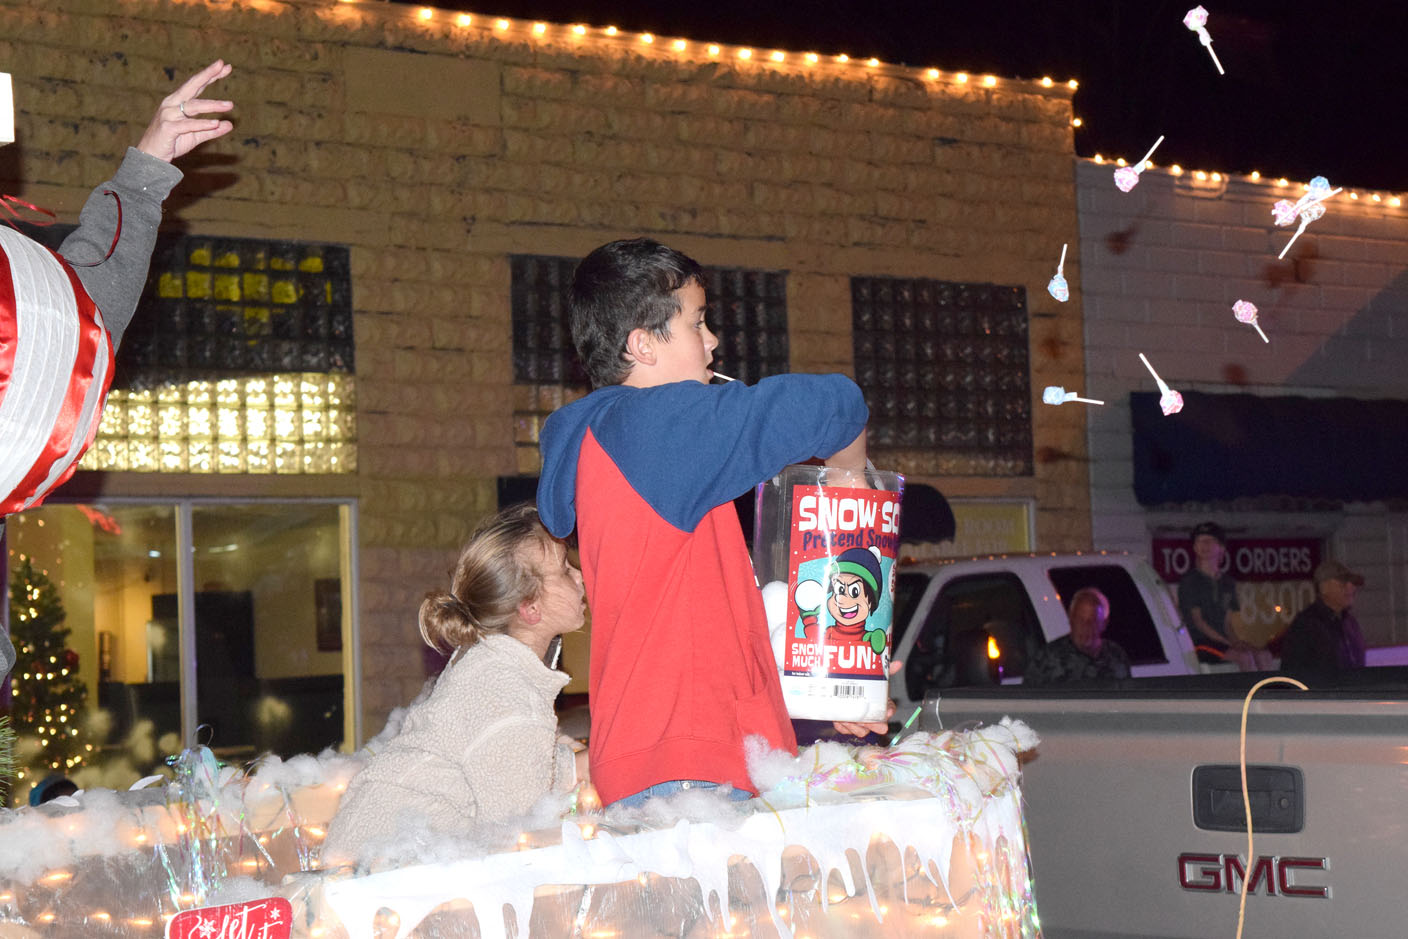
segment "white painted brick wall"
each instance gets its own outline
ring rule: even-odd
[[[1360,504],[1325,513],[1238,513],[1205,505],[1150,512],[1137,504],[1133,491],[1129,392],[1157,388],[1137,356],[1144,351],[1164,379],[1181,391],[1408,399],[1408,209],[1337,195],[1280,262],[1276,257],[1293,232],[1272,225],[1270,206],[1282,196],[1298,197],[1299,190],[1237,180],[1201,185],[1189,173],[1177,179],[1162,171],[1146,171],[1134,191],[1122,194],[1112,183],[1113,167],[1079,160],[1076,173],[1081,237],[1081,287],[1084,297],[1087,393],[1109,404],[1089,411],[1088,425],[1093,540],[1096,547],[1147,555],[1154,531],[1180,531],[1209,516],[1248,535],[1311,535],[1325,538],[1329,551],[1368,578],[1355,607],[1371,646],[1408,642],[1408,514]],[[1239,298],[1255,302],[1269,345],[1233,318],[1230,305]]]

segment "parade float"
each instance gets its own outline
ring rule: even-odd
[[[357,867],[323,867],[320,848],[343,792],[379,741],[356,755],[268,756],[245,768],[221,764],[207,747],[192,747],[170,761],[170,774],[148,778],[126,793],[94,789],[14,812],[0,811],[0,939],[37,936],[205,939],[569,936],[902,936],[1027,937],[1039,935],[1021,808],[1018,756],[1037,742],[1024,724],[937,731],[916,730],[878,747],[823,741],[794,754],[756,749],[748,763],[759,797],[735,803],[719,792],[689,791],[633,809],[601,809],[590,788],[546,797],[524,818],[481,826],[470,840],[452,840],[429,830],[405,831],[403,841]],[[792,467],[759,489],[758,563],[774,580],[764,589],[778,662],[795,716],[864,720],[884,713],[901,478],[885,473],[829,481],[822,467]],[[842,708],[828,714],[810,691],[818,689]],[[396,735],[402,712],[396,712],[379,740]]]
[[[623,936],[925,936],[1024,937],[1039,935],[1022,820],[1017,753],[1034,746],[1035,736],[1020,723],[969,730],[911,734],[891,747],[856,747],[824,742],[792,755],[758,753],[751,762],[763,795],[742,804],[697,790],[633,811],[601,811],[583,802],[546,800],[518,824],[488,826],[472,843],[436,841],[429,833],[408,832],[403,855],[382,869],[320,869],[319,847],[342,792],[363,759],[334,754],[264,760],[247,771],[219,764],[206,748],[192,748],[173,761],[175,779],[125,792],[93,790],[0,815],[0,937],[177,937],[181,939],[272,939],[276,937]]]

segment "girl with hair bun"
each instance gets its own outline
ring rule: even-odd
[[[420,633],[428,645],[452,657],[431,688],[407,708],[400,729],[382,745],[370,744],[371,759],[352,780],[331,825],[324,851],[325,864],[348,863],[385,855],[424,832],[437,836],[465,834],[477,823],[522,815],[548,791],[568,792],[586,772],[584,754],[558,733],[553,701],[569,677],[544,663],[554,639],[583,626],[585,605],[582,576],[568,561],[565,547],[543,529],[534,506],[524,504],[503,511],[482,523],[465,545],[452,572],[449,590],[428,593],[419,610]]]

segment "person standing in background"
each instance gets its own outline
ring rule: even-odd
[[[1351,611],[1358,587],[1364,585],[1364,578],[1338,561],[1326,560],[1314,572],[1317,600],[1297,614],[1286,632],[1282,649],[1282,668],[1289,671],[1337,671],[1365,666],[1365,645],[1360,627]]]
[[[1225,530],[1215,522],[1207,521],[1194,526],[1191,535],[1195,566],[1179,581],[1177,594],[1180,613],[1198,649],[1199,661],[1211,663],[1233,661],[1244,671],[1270,669],[1274,661],[1267,649],[1255,647],[1241,637],[1242,623],[1236,581],[1222,569],[1227,556]]]

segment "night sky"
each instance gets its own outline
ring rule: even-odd
[[[1408,191],[1408,5],[1400,0],[1342,0],[1332,3],[1202,0],[1209,13],[1208,29],[1227,74],[1219,77],[1210,57],[1181,19],[1198,0],[1004,0],[859,2],[855,0],[709,0],[687,4],[642,0],[444,0],[432,5],[482,14],[604,26],[724,43],[879,58],[888,62],[1009,77],[1079,79],[1074,108],[1085,124],[1075,135],[1077,153],[1138,158],[1161,133],[1167,138],[1154,159],[1163,165],[1175,161],[1190,169],[1249,171],[1301,180],[1325,174],[1335,186]]]

